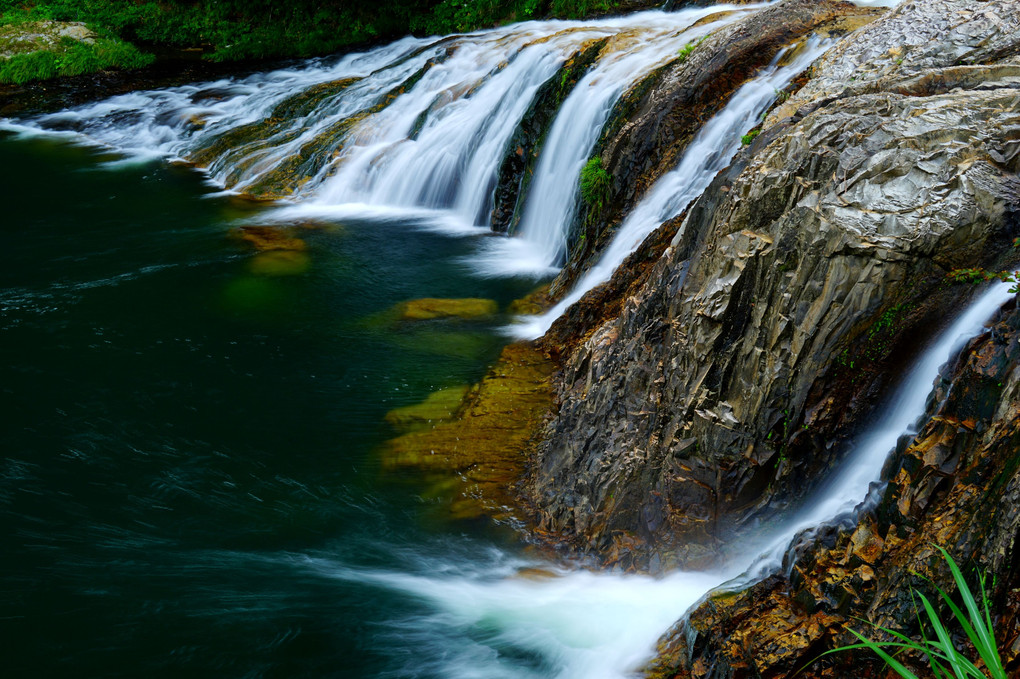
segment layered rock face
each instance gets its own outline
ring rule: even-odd
[[[571,284],[578,273],[591,264],[625,215],[656,180],[676,166],[685,149],[708,120],[720,110],[743,83],[796,42],[813,33],[837,37],[876,18],[875,11],[835,0],[784,0],[717,31],[682,50],[675,60],[647,76],[618,102],[596,150],[613,181],[607,207],[598,214],[587,214],[584,205],[572,229],[573,253],[552,287],[555,292]]]
[[[546,429],[527,490],[541,527],[569,536],[578,549],[603,554],[607,562],[639,568],[706,564],[726,556],[717,545],[798,498],[844,453],[842,442],[863,424],[900,366],[917,354],[919,342],[966,301],[972,290],[947,283],[946,272],[961,267],[998,266],[1012,254],[1012,239],[1019,235],[1020,77],[1020,7],[1017,3],[922,0],[907,3],[838,44],[815,68],[808,85],[770,116],[756,142],[687,214],[666,250],[625,289],[619,315],[588,327],[554,328],[553,335],[577,340],[563,349],[557,392],[559,411]]]
[[[1020,313],[1014,304],[982,335],[970,342],[955,363],[947,366],[929,404],[922,428],[910,446],[894,456],[889,466],[892,478],[875,510],[865,515],[854,531],[832,532],[805,546],[790,575],[776,575],[740,593],[713,595],[663,639],[659,657],[647,673],[655,677],[713,677],[788,676],[807,665],[800,677],[885,676],[881,662],[869,652],[830,655],[815,661],[824,650],[856,642],[847,627],[875,637],[866,620],[913,636],[918,633],[911,589],[937,600],[936,584],[952,592],[948,568],[933,545],[946,547],[967,575],[973,591],[978,591],[976,571],[987,577],[994,628],[1009,677],[1020,671],[1020,553],[1015,546],[1020,527]]]

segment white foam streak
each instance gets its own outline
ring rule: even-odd
[[[643,576],[622,576],[584,571],[559,571],[535,578],[522,577],[502,568],[485,574],[463,567],[439,577],[395,572],[353,570],[319,562],[314,565],[322,574],[401,592],[422,601],[431,612],[395,623],[394,630],[404,644],[410,642],[419,650],[414,669],[426,676],[459,677],[555,677],[559,679],[615,679],[623,676],[647,658],[648,652],[660,634],[705,592],[724,581],[720,573],[678,573],[659,579]],[[519,661],[506,662],[508,656]],[[520,662],[522,655],[531,661]]]
[[[755,568],[768,571],[778,568],[790,541],[800,532],[835,520],[848,514],[865,499],[871,485],[879,480],[883,465],[901,437],[916,433],[915,425],[924,412],[926,402],[941,367],[960,351],[963,345],[980,332],[989,318],[1013,296],[1008,283],[997,283],[984,293],[928,347],[881,411],[885,415],[853,444],[853,451],[831,477],[808,498],[801,510],[759,541],[760,557]]]
[[[792,516],[758,536],[744,536],[733,558],[717,572],[676,572],[661,578],[561,570],[550,566],[548,576],[522,576],[531,565],[508,558],[447,561],[444,557],[412,560],[410,572],[356,570],[318,561],[314,566],[321,574],[403,593],[421,605],[415,612],[391,624],[386,644],[405,644],[415,649],[413,663],[394,671],[392,676],[491,678],[623,679],[648,660],[661,633],[715,588],[741,589],[778,570],[792,540],[804,531],[842,520],[865,498],[900,436],[907,434],[923,414],[927,397],[942,365],[954,356],[966,341],[980,332],[987,319],[1012,296],[1009,284],[997,284],[983,294],[928,347],[895,392],[880,422],[864,435],[830,481],[816,490]]]
[[[616,269],[641,243],[661,223],[679,214],[705,191],[718,173],[728,165],[741,146],[741,136],[752,127],[775,98],[777,91],[786,86],[829,48],[831,43],[814,38],[788,65],[777,68],[774,64],[745,84],[733,95],[728,104],[705,125],[685,152],[678,167],[660,178],[622,223],[617,233],[600,258],[561,301],[546,313],[535,317],[524,317],[507,329],[509,333],[517,338],[532,339],[541,336],[562,313],[591,289],[609,280]]]

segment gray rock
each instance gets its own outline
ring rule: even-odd
[[[1019,233],[1020,92],[1016,84],[1016,35],[1003,32],[1020,6],[1004,0],[975,3],[915,0],[846,39],[816,67],[811,81],[791,100],[793,115],[772,115],[746,164],[714,211],[693,210],[636,294],[624,301],[622,312],[565,353],[559,388],[560,410],[545,432],[528,490],[544,527],[571,536],[579,548],[640,568],[657,552],[665,565],[703,565],[720,539],[796,499],[842,453],[840,444],[875,406],[896,366],[910,359],[919,333],[927,335],[970,291],[945,283],[950,269],[993,265]]]

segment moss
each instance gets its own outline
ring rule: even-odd
[[[596,156],[588,160],[580,173],[580,192],[581,198],[587,209],[586,221],[590,222],[598,218],[608,204],[612,188],[612,177],[603,167],[601,158]]]
[[[498,305],[494,300],[477,298],[446,299],[434,298],[423,298],[400,303],[397,307],[397,315],[400,320],[426,320],[442,318],[477,318],[495,315],[498,311]]]
[[[708,36],[706,35],[699,39],[688,42],[684,47],[679,50],[677,61],[682,64],[686,61],[697,47],[706,40]]]
[[[500,514],[509,502],[507,492],[522,475],[526,449],[552,407],[553,399],[550,378],[555,366],[547,356],[529,344],[516,344],[505,347],[499,359],[461,408],[458,418],[439,422],[431,429],[407,433],[386,443],[380,452],[383,469],[392,472],[399,470],[415,470],[429,479],[434,488],[443,488],[451,499],[450,510],[459,517]]]

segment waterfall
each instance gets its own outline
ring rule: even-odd
[[[613,51],[583,77],[562,105],[550,130],[537,166],[521,219],[521,240],[493,242],[476,260],[480,272],[489,275],[553,272],[561,264],[567,249],[568,230],[578,207],[579,176],[615,104],[623,92],[674,56],[679,49],[740,18],[737,13],[711,23],[682,30],[683,26],[708,15],[709,11],[685,11],[677,23],[663,24],[657,20],[634,25],[631,30],[614,36]],[[641,49],[630,49],[640,43]]]
[[[537,565],[500,554],[476,558],[470,567],[460,560],[406,572],[354,570],[326,559],[311,559],[304,564],[321,576],[365,583],[404,594],[423,608],[394,624],[389,633],[411,639],[418,652],[398,676],[436,676],[460,678],[492,678],[623,679],[648,659],[659,636],[692,606],[716,588],[743,589],[780,569],[784,555],[797,535],[843,519],[866,498],[870,485],[880,480],[881,469],[900,437],[913,432],[941,366],[981,331],[988,318],[1011,297],[1010,284],[999,283],[982,294],[927,347],[888,402],[879,421],[861,436],[831,479],[817,489],[784,521],[752,542],[742,542],[736,555],[714,572],[674,572],[661,577],[555,570],[526,577],[527,568]]]
[[[166,158],[201,162],[214,182],[240,192],[285,194],[293,204],[281,217],[290,218],[302,210],[309,214],[427,216],[462,230],[488,226],[498,169],[514,132],[541,87],[552,81],[569,58],[597,40],[607,41],[590,70],[575,87],[557,116],[540,159],[522,223],[526,253],[507,267],[514,271],[546,271],[563,258],[565,232],[575,211],[578,174],[617,99],[630,86],[674,56],[680,47],[760,7],[719,5],[670,13],[650,12],[593,21],[536,21],[446,38],[407,38],[364,53],[312,61],[303,66],[237,79],[130,94],[25,121],[0,121],[0,126],[22,132],[68,135],[75,140],[109,147],[134,159]]]
[[[638,204],[626,217],[600,258],[581,278],[564,298],[550,310],[540,316],[523,318],[508,329],[511,334],[522,339],[532,339],[541,336],[564,311],[594,287],[609,280],[615,270],[658,225],[682,212],[707,189],[716,175],[728,165],[741,146],[741,136],[755,125],[761,115],[775,99],[777,91],[785,87],[828,49],[832,42],[811,37],[808,45],[788,65],[777,66],[783,54],[778,55],[772,64],[738,90],[723,109],[706,124],[691,143],[677,167],[657,180]]]

